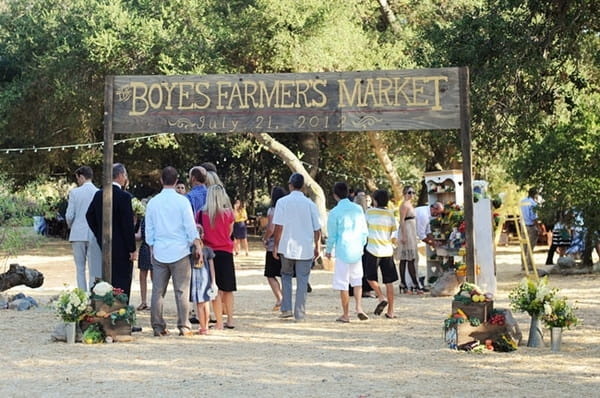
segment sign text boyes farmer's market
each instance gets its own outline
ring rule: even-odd
[[[271,132],[397,130],[449,129],[459,128],[459,85],[457,68],[415,70],[281,74],[180,76],[116,76],[113,85],[113,133],[158,132],[201,133],[206,132]]]

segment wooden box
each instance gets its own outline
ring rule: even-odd
[[[463,344],[476,340],[480,341],[481,344],[484,344],[486,339],[498,340],[502,335],[510,333],[506,325],[499,326],[501,325],[484,324],[477,326],[472,326],[467,322],[445,329],[445,340],[449,347],[454,348]]]
[[[459,308],[470,318],[477,318],[483,323],[487,322],[491,313],[493,309],[493,301],[489,301],[477,303],[464,303],[459,301],[453,300],[452,305],[452,313],[455,313]]]
[[[132,326],[124,320],[117,320],[113,326],[110,318],[96,317],[89,317],[86,321],[82,321],[81,326],[83,332],[93,323],[100,323],[104,331],[106,336],[110,336],[114,341],[131,341],[131,330]]]

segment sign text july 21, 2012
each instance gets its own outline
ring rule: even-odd
[[[458,68],[416,70],[279,74],[180,76],[115,76],[113,91],[113,132],[118,133],[155,132],[193,133],[204,132],[272,132],[396,130],[449,129],[459,128],[459,91]]]

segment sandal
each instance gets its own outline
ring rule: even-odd
[[[374,311],[374,314],[380,316],[383,311],[388,304],[389,303],[385,300],[382,300],[377,306]]]
[[[141,303],[137,308],[138,311],[147,310],[148,308],[147,304],[145,303]]]
[[[200,328],[199,331],[199,335],[207,335],[208,333],[208,329],[204,329]]]

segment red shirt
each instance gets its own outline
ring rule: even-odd
[[[226,209],[215,217],[215,223],[214,227],[212,226],[207,212],[198,213],[202,215],[201,223],[204,229],[204,236],[203,241],[205,245],[213,249],[213,251],[223,251],[233,253],[234,243],[231,237],[232,231],[232,226],[234,222],[234,215],[232,209]]]

